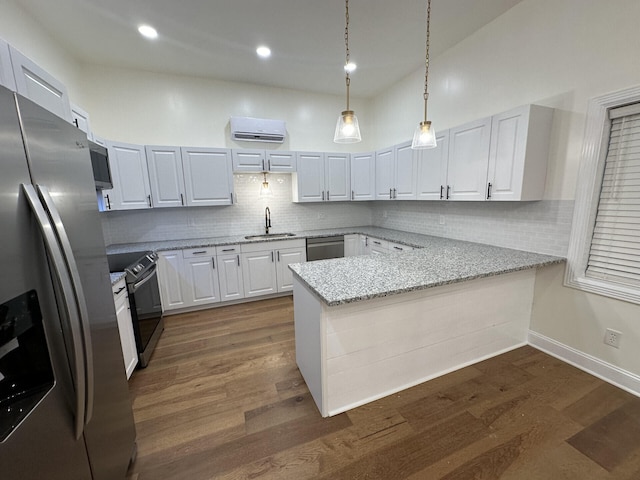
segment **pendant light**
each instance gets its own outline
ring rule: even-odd
[[[338,119],[334,136],[334,143],[356,143],[361,141],[360,131],[358,121],[354,111],[350,110],[349,105],[350,73],[354,67],[350,61],[349,42],[349,9],[348,4],[349,0],[345,0],[346,10],[345,44],[346,48],[345,75],[346,73],[346,110],[342,112]]]
[[[427,120],[428,81],[429,59],[430,18],[431,10],[431,0],[427,0],[426,42],[425,80],[424,87],[424,120],[420,122],[414,133],[411,149],[426,149],[437,147],[435,130],[432,126],[431,121]]]
[[[261,183],[260,192],[260,196],[264,197],[266,196],[270,196],[274,195],[267,180],[266,176],[266,172],[263,172],[263,182]]]

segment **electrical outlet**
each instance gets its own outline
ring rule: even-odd
[[[441,225],[445,225],[445,217],[444,215],[440,215],[439,218],[439,224]]]
[[[618,348],[620,347],[620,341],[622,334],[621,332],[611,329],[606,329],[604,340],[604,343],[613,347]]]

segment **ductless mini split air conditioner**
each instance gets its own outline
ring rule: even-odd
[[[284,121],[271,119],[264,119],[248,117],[230,117],[230,126],[232,140],[277,143],[283,143],[286,136],[286,125]]]

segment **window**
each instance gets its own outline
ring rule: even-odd
[[[640,304],[640,87],[594,98],[590,103],[587,115],[587,124],[577,188],[575,208],[565,281],[567,286]]]

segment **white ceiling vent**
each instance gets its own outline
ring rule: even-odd
[[[231,117],[230,124],[231,135],[234,140],[279,143],[283,143],[286,136],[286,125],[284,121],[271,119],[264,119],[248,117]]]

